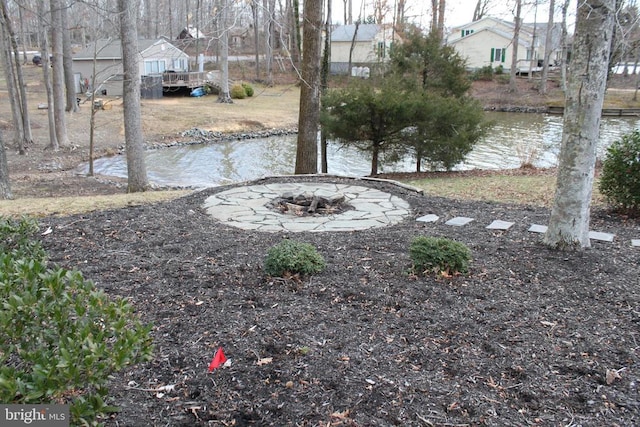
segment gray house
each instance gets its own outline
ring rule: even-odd
[[[351,74],[352,70],[348,70],[350,56],[352,67],[374,67],[388,61],[388,52],[393,42],[398,42],[399,38],[394,32],[390,25],[367,24],[337,26],[330,34],[331,49],[330,72],[334,74]]]
[[[111,96],[121,96],[123,92],[122,57],[122,49],[120,40],[98,40],[80,51],[73,55],[73,71],[85,88],[92,83],[92,79],[95,59],[95,88],[99,94]],[[173,45],[165,39],[161,38],[156,40],[138,40],[138,54],[139,71],[144,81],[146,76],[159,76],[166,72],[188,72],[189,56],[183,51]]]

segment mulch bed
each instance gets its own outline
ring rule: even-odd
[[[374,186],[409,201],[415,217],[433,213],[444,219],[466,215],[476,220],[463,228],[417,222],[412,218],[390,227],[355,232],[276,234],[242,231],[214,221],[201,208],[206,196],[229,187],[204,190],[171,202],[70,216],[41,218],[41,227],[54,229],[42,239],[53,263],[80,270],[109,294],[129,299],[144,320],[154,325],[155,359],[117,374],[110,383],[111,395],[120,412],[105,420],[108,426],[549,426],[640,426],[640,248],[631,248],[630,240],[640,238],[640,223],[600,211],[592,213],[592,229],[617,234],[614,243],[594,242],[591,249],[573,253],[551,251],[538,243],[540,236],[526,231],[531,223],[547,224],[548,209],[428,197],[384,182],[358,181],[358,185]],[[446,236],[469,245],[474,257],[469,276],[415,276],[410,274],[409,243],[418,235]],[[329,264],[324,272],[301,281],[265,277],[262,266],[267,249],[287,236],[316,246]],[[222,346],[232,365],[208,373],[207,368],[216,349]],[[494,218],[517,223],[505,233],[485,229]],[[160,393],[148,390],[175,384],[175,391]]]

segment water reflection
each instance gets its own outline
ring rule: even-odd
[[[156,185],[204,187],[257,179],[266,176],[293,174],[294,170],[296,135],[258,139],[194,145],[147,151],[146,160],[149,180]],[[562,134],[562,117],[552,115],[512,113],[487,113],[487,118],[495,123],[489,134],[474,149],[457,169],[503,169],[519,167],[523,161],[530,160],[537,167],[556,166]],[[328,151],[329,174],[364,176],[370,173],[370,157],[354,149],[330,143]],[[600,158],[610,143],[639,126],[640,118],[616,117],[605,117],[602,121],[598,153]],[[111,176],[127,177],[125,156],[96,159],[94,165],[95,173]],[[395,163],[382,165],[381,172],[412,172],[415,168],[415,159],[407,158]],[[88,167],[84,166],[81,171],[86,173]]]

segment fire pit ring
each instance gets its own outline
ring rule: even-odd
[[[364,186],[332,183],[282,182],[235,187],[208,197],[204,203],[204,208],[216,220],[241,229],[271,232],[297,232],[352,231],[388,226],[404,220],[410,213],[410,206],[408,202],[387,192]],[[330,213],[322,215],[299,215],[287,213],[274,209],[274,202],[288,196],[303,194],[317,198],[333,199],[343,196],[346,208],[337,213]]]

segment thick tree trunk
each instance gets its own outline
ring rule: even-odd
[[[140,101],[140,78],[137,60],[138,52],[137,43],[136,12],[139,6],[139,0],[118,0],[118,9],[120,16],[120,30],[122,47],[123,69],[124,78],[123,83],[123,107],[128,179],[128,192],[136,192],[145,191],[148,187],[147,177],[144,153]]]
[[[307,0],[304,5],[303,49],[302,64],[302,78],[301,87],[295,174],[313,174],[318,172],[318,129],[319,125],[321,77],[320,72],[322,20],[322,0]]]
[[[51,30],[52,49],[53,61],[52,73],[53,81],[53,102],[54,108],[55,128],[57,140],[60,146],[68,146],[69,142],[66,125],[65,108],[65,95],[63,59],[63,43],[61,9],[62,0],[50,0],[52,21]]]
[[[5,200],[14,198],[13,197],[10,185],[8,165],[6,155],[6,153],[1,133],[0,134],[0,198]]]
[[[616,12],[616,0],[587,0],[579,2],[571,65],[567,90],[562,141],[558,169],[557,188],[548,229],[544,237],[544,243],[554,248],[574,250],[590,246],[589,235],[590,205],[592,193],[600,119],[606,85],[613,29]]]
[[[71,36],[68,27],[68,7],[67,0],[62,0],[61,18],[62,32],[63,54],[63,64],[66,99],[65,111],[70,112],[77,112],[79,108],[75,91],[75,81],[73,73],[72,58]]]

